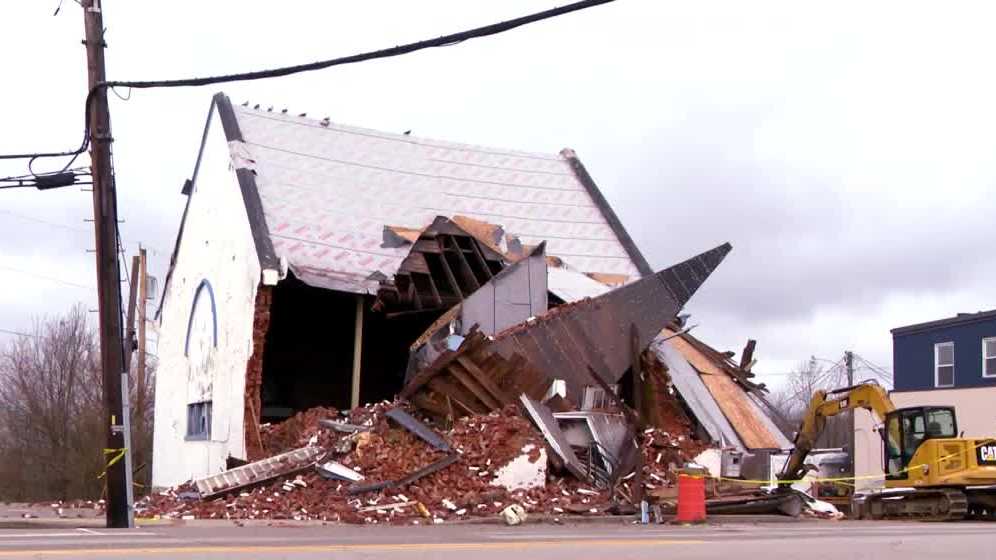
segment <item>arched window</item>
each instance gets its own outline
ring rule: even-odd
[[[217,321],[215,300],[212,287],[208,279],[203,279],[195,292],[190,315],[188,321],[188,329],[185,344],[185,354],[190,360],[192,364],[196,366],[204,363],[208,356],[211,347],[217,347]]]
[[[185,354],[190,364],[188,384],[199,393],[198,402],[187,404],[187,440],[211,440],[211,378],[212,372],[208,371],[212,350],[217,347],[217,321],[215,299],[210,282],[204,278],[195,291],[188,323],[188,329],[185,342]]]

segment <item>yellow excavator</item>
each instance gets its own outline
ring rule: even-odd
[[[955,520],[970,517],[996,519],[996,438],[959,438],[954,407],[941,406],[919,406],[896,409],[885,389],[875,383],[865,383],[830,391],[819,390],[814,393],[795,440],[795,446],[779,476],[780,488],[789,488],[792,481],[802,479],[810,468],[805,459],[816,443],[828,417],[859,408],[870,410],[883,425],[878,429],[883,439],[885,483],[881,491],[857,493],[852,497],[852,517],[871,519],[914,518],[928,520]]]

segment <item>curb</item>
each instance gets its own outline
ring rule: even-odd
[[[392,527],[410,527],[411,525],[395,525],[389,524],[361,525],[315,520],[242,519],[238,520],[220,519],[195,519],[191,520],[164,518],[137,518],[135,522],[136,528],[149,527],[227,527],[231,526],[248,527],[303,528],[329,526],[367,527],[371,526]],[[667,516],[663,523],[649,523],[663,527],[710,527],[730,524],[745,525],[776,524],[818,522],[823,520],[773,515],[712,515],[702,524],[675,524],[672,516]],[[522,525],[544,525],[555,526],[578,525],[613,525],[620,526],[639,525],[633,516],[566,515],[531,514]],[[105,528],[104,518],[32,518],[28,519],[0,519],[0,529],[54,529],[81,528],[94,529]],[[440,526],[508,526],[501,518],[495,516],[449,520]],[[438,526],[431,524],[422,524],[426,527]]]

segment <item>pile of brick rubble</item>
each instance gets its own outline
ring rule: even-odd
[[[443,436],[460,456],[455,463],[404,486],[356,494],[347,492],[351,482],[325,479],[314,468],[202,500],[191,483],[148,496],[136,505],[139,516],[196,519],[283,519],[354,523],[441,523],[474,517],[494,516],[511,504],[519,504],[527,513],[549,514],[553,516],[606,514],[618,509],[619,498],[612,500],[608,490],[595,488],[565,473],[548,470],[544,484],[528,488],[510,489],[492,484],[498,471],[524,454],[532,464],[545,457],[543,435],[512,406],[492,414],[462,417]],[[364,476],[364,482],[398,480],[446,455],[383,416],[386,411],[399,403],[379,403],[339,414],[333,409],[314,409],[302,412],[279,424],[263,427],[259,438],[269,455],[311,444],[328,451],[324,460],[332,459]],[[676,469],[705,449],[701,442],[694,440],[685,426],[680,433],[649,429],[643,434],[644,480],[647,491],[676,484]],[[323,427],[318,421],[329,418],[370,427],[369,431],[350,434]],[[620,479],[617,495],[625,497],[632,494],[633,473]]]

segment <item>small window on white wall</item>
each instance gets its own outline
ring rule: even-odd
[[[983,376],[988,377],[996,377],[996,337],[992,337],[983,339]]]
[[[935,387],[954,387],[955,366],[954,357],[954,342],[935,343]]]
[[[212,402],[210,401],[188,404],[187,409],[187,425],[186,440],[209,440],[211,437]]]

